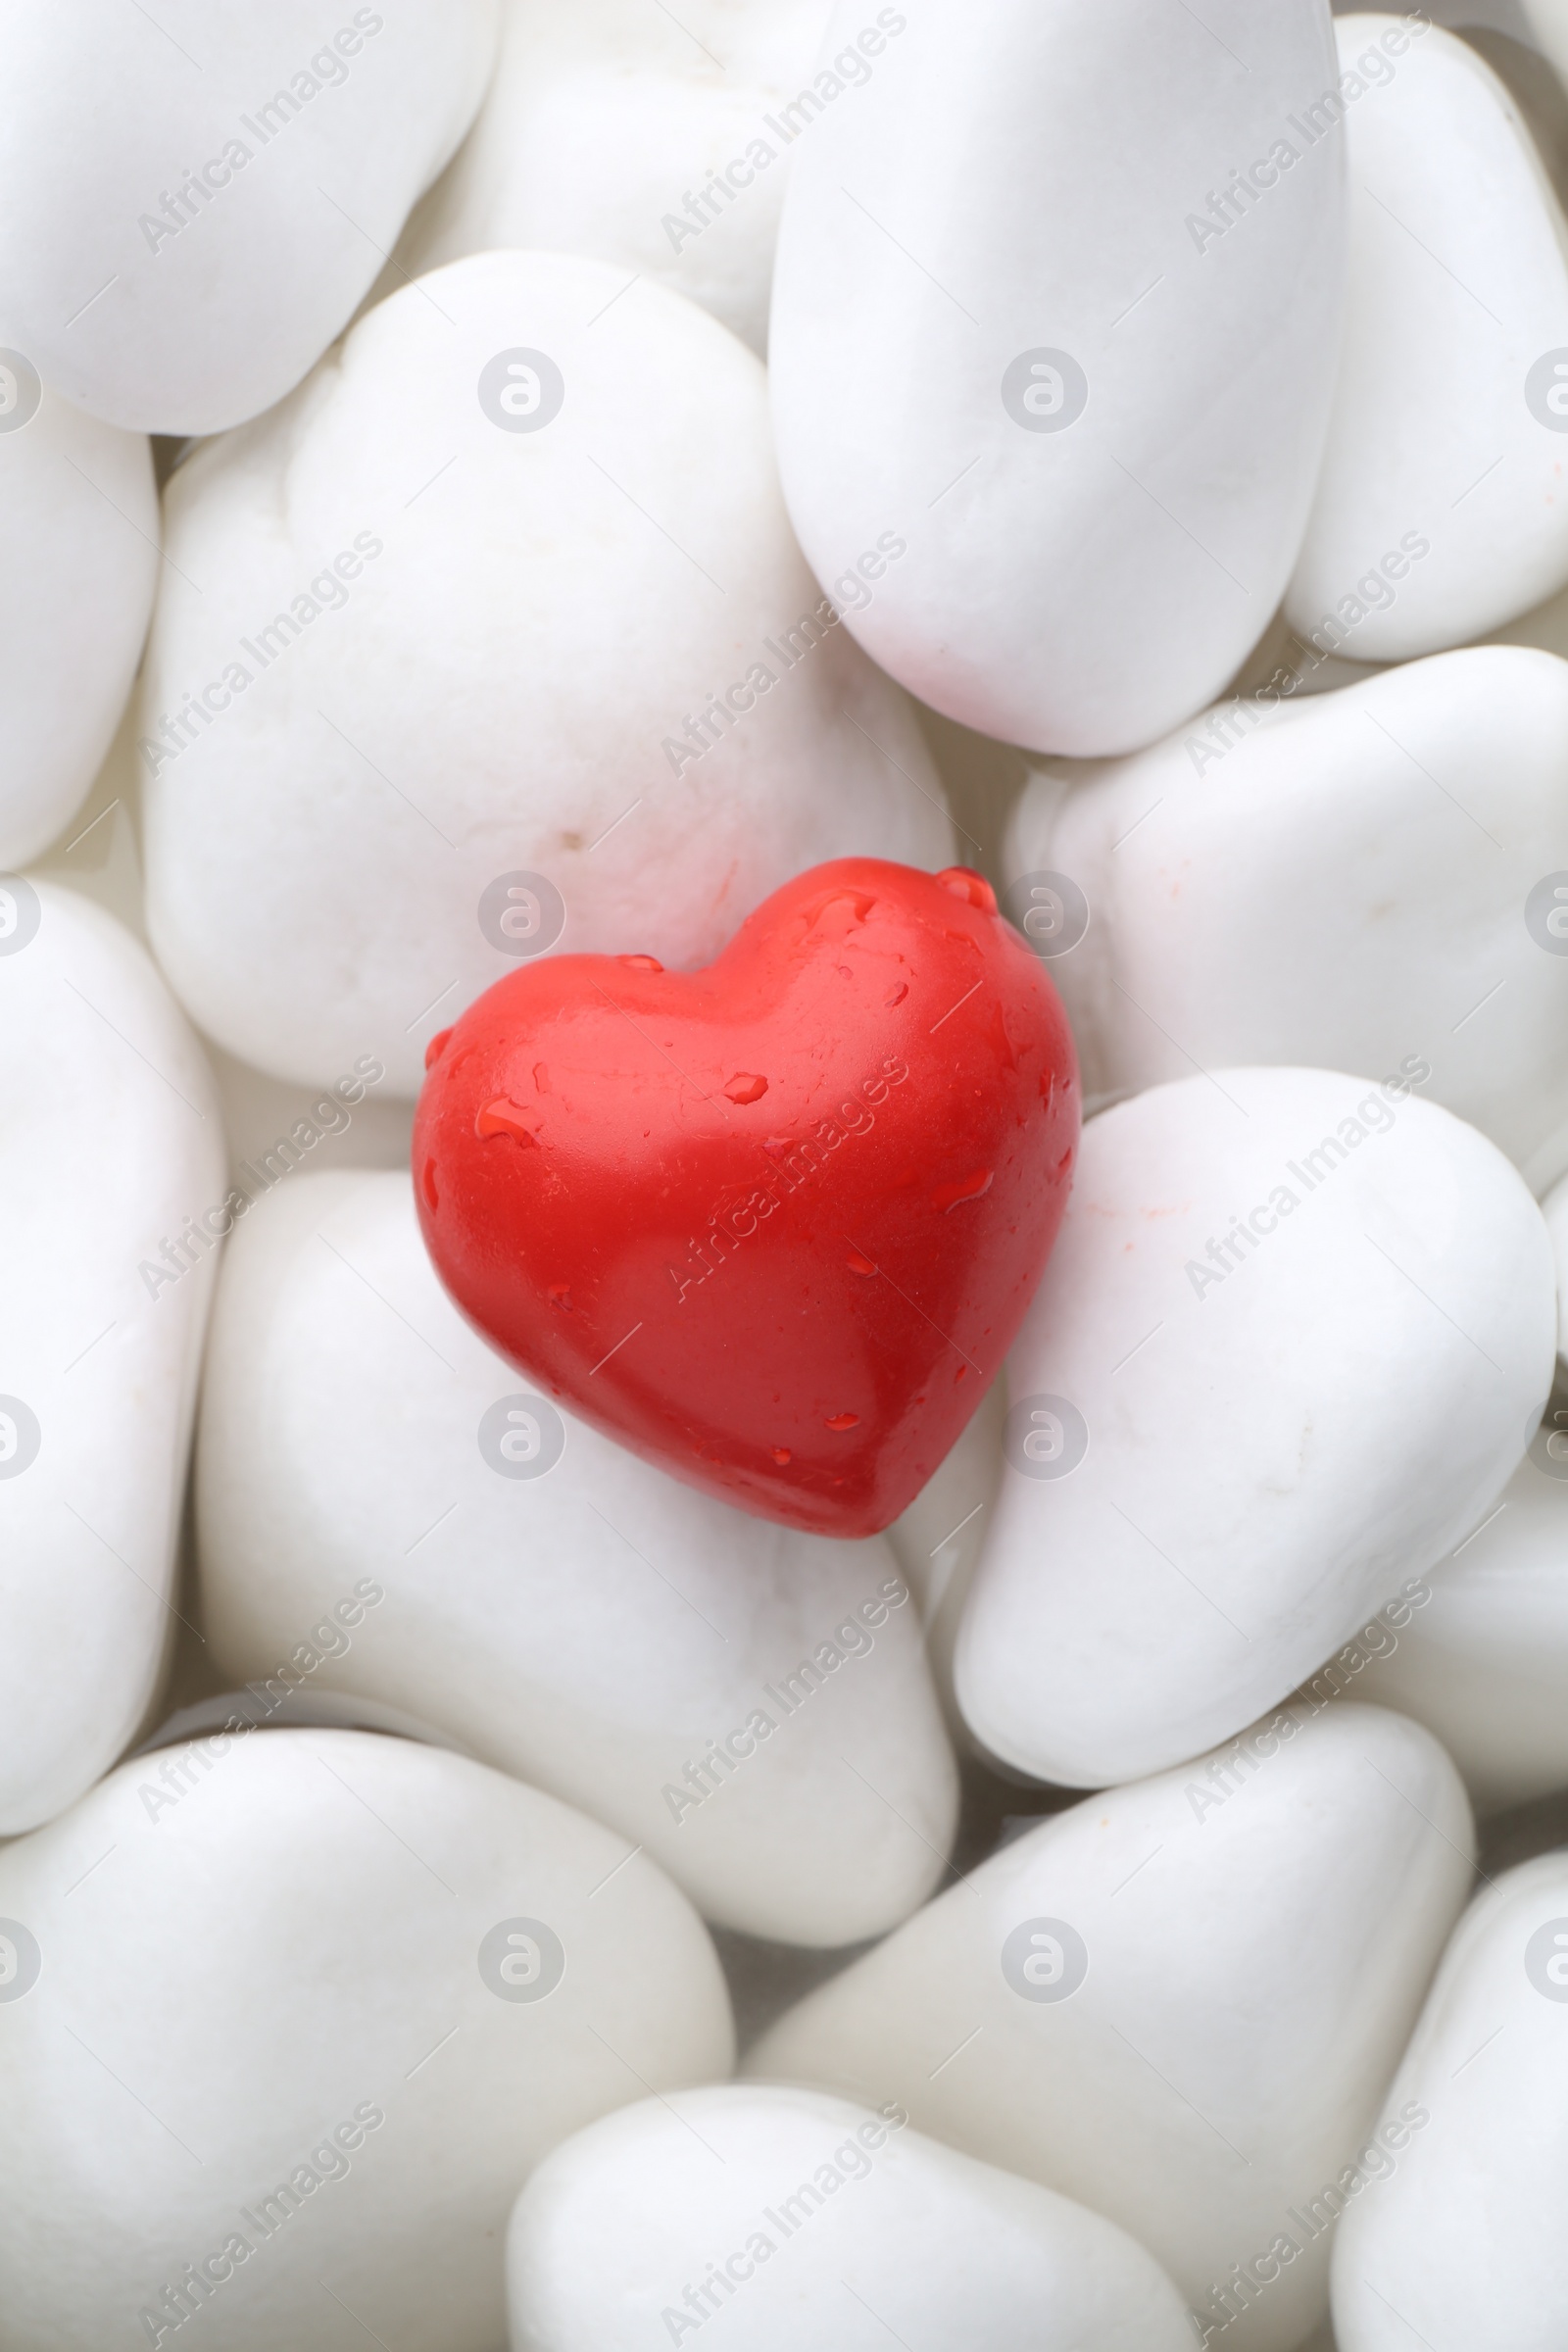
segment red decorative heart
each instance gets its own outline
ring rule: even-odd
[[[711,967],[671,975],[647,956],[560,956],[521,967],[489,989],[433,1047],[413,1139],[418,1214],[436,1270],[463,1312],[509,1361],[589,1422],[673,1475],[748,1511],[827,1536],[865,1536],[886,1528],[936,1470],[998,1372],[1045,1266],[1066,1200],[1080,1121],[1076,1057],[1062,1005],[1042,965],[999,913],[989,884],[961,868],[937,876],[871,859],[844,859],[805,872],[757,908]]]

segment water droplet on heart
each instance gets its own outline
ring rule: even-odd
[[[548,1094],[552,1091],[549,1073],[547,1065],[541,1061],[533,1065],[532,1075],[536,1091],[541,1094]]]
[[[906,999],[908,993],[907,984],[900,982],[885,999],[883,1004],[887,1007],[895,1006]]]
[[[427,1205],[432,1212],[437,1211],[439,1203],[435,1164],[433,1159],[427,1159],[422,1172],[421,1181],[422,1190]]]
[[[933,1205],[942,1211],[950,1211],[958,1204],[980,1198],[989,1191],[994,1180],[994,1170],[980,1170],[967,1177],[936,1188],[932,1196]]]
[[[630,969],[660,974],[664,969],[662,962],[650,956],[635,954],[618,956],[616,960],[624,966]]]
[[[508,1097],[498,1097],[482,1107],[475,1117],[475,1132],[480,1140],[489,1140],[497,1136],[507,1137],[524,1147],[538,1148],[538,1138],[526,1124],[527,1114]]]
[[[824,1425],[828,1430],[835,1432],[845,1432],[859,1425],[859,1415],[853,1413],[842,1413],[826,1419]]]
[[[569,1286],[563,1282],[549,1286],[548,1296],[553,1305],[568,1312],[572,1311]]]
[[[838,975],[848,980],[853,980],[855,975],[852,968],[846,965],[841,964],[835,967]]]
[[[996,913],[998,905],[995,893],[990,884],[978,872],[962,867],[954,867],[939,873],[935,878],[939,885],[951,894],[986,913]]]
[[[444,1050],[452,1034],[452,1027],[448,1026],[434,1035],[427,1044],[424,1054],[424,1066],[427,1071]]]
[[[764,1076],[739,1071],[726,1084],[723,1091],[728,1100],[737,1104],[744,1105],[758,1102],[768,1090],[768,1079]]]
[[[866,1277],[875,1276],[879,1270],[872,1262],[858,1251],[852,1250],[846,1261],[850,1270],[858,1275]]]
[[[788,1466],[792,1459],[791,1448],[779,1446],[771,1449],[772,1457],[775,1463],[781,1467]]]

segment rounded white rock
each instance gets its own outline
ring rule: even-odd
[[[1495,1505],[1449,1556],[1417,1580],[1413,1608],[1395,1604],[1397,1623],[1370,1624],[1354,1637],[1366,1663],[1355,1671],[1357,1695],[1407,1713],[1441,1739],[1463,1776],[1478,1812],[1494,1814],[1568,1787],[1568,1403],[1547,1419]]]
[[[904,0],[867,85],[840,95],[811,126],[793,163],[776,262],[769,358],[782,478],[802,545],[824,582],[860,563],[875,588],[847,623],[880,663],[928,704],[992,737],[1073,755],[1119,753],[1153,739],[1217,693],[1265,627],[1297,560],[1329,414],[1344,274],[1343,157],[1338,139],[1291,134],[1287,118],[1336,81],[1332,31],[1324,0],[1280,0],[1267,11],[1219,0],[1201,14],[1140,0],[1112,12],[996,4],[971,21],[933,0]],[[858,0],[838,0],[823,60],[871,21]],[[909,546],[884,573],[876,551],[889,531]],[[1256,181],[1217,210],[1239,165]]]
[[[882,2106],[896,2099],[917,2129],[1083,2202],[1125,2228],[1162,2262],[1210,2330],[1223,2326],[1243,2352],[1290,2352],[1325,2310],[1330,2235],[1310,2218],[1322,2188],[1352,2169],[1470,1881],[1470,1821],[1461,1786],[1443,1750],[1422,1729],[1383,1710],[1348,1705],[1314,1719],[1285,1714],[1226,1754],[1093,1797],[1010,1843],[770,2029],[745,2062],[754,2080],[797,2079]],[[1251,2280],[1229,2312],[1211,2297],[1238,2268]]]
[[[956,1777],[923,1651],[919,1614],[887,1544],[826,1542],[737,1512],[669,1479],[537,1395],[467,1326],[442,1291],[420,1240],[406,1173],[300,1174],[246,1213],[221,1278],[203,1394],[197,1499],[204,1626],[222,1669],[263,1689],[295,1681],[393,1705],[600,1819],[660,1863],[711,1919],[756,1936],[814,1946],[847,1943],[887,1931],[930,1894],[956,1826]],[[368,1611],[354,1602],[364,1586],[379,1596]]]
[[[0,585],[0,868],[19,868],[39,856],[81,807],[110,746],[130,690],[153,605],[158,573],[160,520],[150,448],[144,436],[128,434],[80,412],[44,384],[28,355],[0,347],[0,526],[7,554]]]
[[[212,1237],[189,1239],[188,1221],[220,1211],[226,1184],[218,1096],[196,1041],[143,950],[111,918],[68,890],[4,874],[0,883],[0,1252],[6,1273],[0,1365],[0,1837],[29,1830],[75,1800],[111,1764],[136,1731],[178,1625],[172,1591],[191,1424],[210,1292]]]
[[[1382,2134],[1390,2151],[1378,2185],[1345,2214],[1333,2266],[1333,2317],[1339,2352],[1403,2352],[1412,2343],[1507,2346],[1507,2352],[1555,2352],[1568,2335],[1568,2246],[1560,2222],[1568,2189],[1568,2150],[1562,2123],[1568,2083],[1568,1856],[1554,1852],[1507,1873],[1480,1894],[1454,1935],[1388,2100]]]
[[[1568,226],[1513,99],[1474,47],[1431,24],[1374,15],[1342,18],[1336,26],[1346,82],[1356,79],[1345,121],[1351,181],[1349,292],[1333,418],[1310,521],[1285,608],[1292,626],[1320,649],[1363,662],[1403,660],[1463,644],[1549,598],[1568,581],[1568,502],[1560,495],[1568,427]]]
[[[952,824],[908,705],[846,636],[794,545],[777,487],[760,364],[695,304],[592,261],[506,253],[472,257],[416,282],[371,311],[293,398],[267,417],[195,453],[170,483],[165,523],[173,575],[156,616],[143,681],[149,926],[164,969],[220,1045],[271,1074],[325,1085],[368,1050],[385,1061],[393,1091],[417,1093],[424,1042],[521,957],[548,950],[651,953],[672,969],[709,962],[760,899],[806,866],[864,853],[936,868],[952,858]]]
[[[930,2352],[960,2352],[1026,2339],[1031,2352],[1190,2352],[1191,2324],[1170,2280],[1144,2248],[1099,2214],[913,2131],[894,2101],[880,2114],[803,2088],[738,2084],[692,2091],[621,2109],[559,2145],[533,2175],[514,2210],[507,2242],[511,2352],[639,2352],[660,2339],[681,2343],[720,2313],[733,2352],[861,2352],[878,2331]]]
[[[832,0],[688,0],[676,17],[638,0],[581,0],[565,11],[552,0],[505,0],[501,47],[491,91],[461,152],[413,214],[394,259],[396,270],[414,275],[472,252],[509,247],[586,253],[662,282],[708,309],[760,354],[765,346],[773,253],[791,147],[819,108],[812,75]],[[858,50],[851,51],[862,79],[873,70]]]
[[[557,2141],[630,2097],[725,2076],[734,2050],[727,1997],[711,1943],[687,1902],[653,1864],[582,1815],[471,1760],[406,1740],[354,1732],[272,1730],[216,1738],[130,1759],[61,1820],[0,1853],[0,2034],[8,2089],[0,2186],[3,2352],[41,2352],[63,2341],[132,2352],[194,2314],[224,2352],[271,2352],[282,2342],[335,2352],[370,2332],[414,2352],[488,2352],[505,2335],[503,2239],[508,2213],[528,2172]]]
[[[70,399],[107,422],[139,431],[208,435],[260,414],[296,385],[353,315],[416,199],[451,157],[482,98],[495,53],[498,0],[416,0],[414,7],[323,9],[318,0],[270,0],[266,9],[199,0],[163,0],[156,14],[113,0],[77,0],[59,12],[2,0],[0,40],[8,64],[0,96],[0,278],[7,314],[38,368]]]
[[[1013,813],[1004,856],[1009,908],[1032,934],[1069,1011],[1089,1096],[1131,1091],[1224,1064],[1278,1062],[1391,1076],[1416,1052],[1431,1064],[1424,1092],[1490,1136],[1538,1188],[1560,1172],[1568,1105],[1568,662],[1539,651],[1499,646],[1453,652],[1301,701],[1285,701],[1279,682],[1212,711],[1140,756],[1086,773],[1064,793],[1058,774],[1032,781]]]
[[[976,1736],[1001,1758],[1043,1779],[1091,1788],[1158,1770],[1239,1730],[1330,1654],[1412,1575],[1446,1554],[1497,1496],[1537,1427],[1554,1367],[1555,1277],[1544,1219],[1516,1171],[1487,1140],[1444,1110],[1410,1097],[1419,1062],[1391,1088],[1321,1070],[1233,1069],[1152,1089],[1088,1123],[1063,1229],[1011,1353],[1004,1479],[958,1640],[957,1698]]]

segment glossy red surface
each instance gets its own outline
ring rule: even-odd
[[[498,1350],[545,1393],[671,1474],[749,1511],[829,1536],[867,1536],[888,1526],[937,1468],[995,1377],[1042,1273],[1067,1199],[1079,1128],[1077,1065],[1066,1018],[1045,969],[1001,915],[986,882],[961,868],[937,877],[890,863],[851,858],[803,873],[757,909],[711,967],[666,974],[643,956],[559,956],[520,968],[489,989],[433,1047],[413,1139],[417,1211],[436,1270],[461,1309]]]

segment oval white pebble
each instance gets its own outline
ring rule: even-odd
[[[688,0],[676,16],[637,0],[578,0],[567,10],[549,0],[506,0],[496,77],[469,136],[447,172],[416,208],[394,259],[412,275],[474,252],[507,247],[586,253],[649,276],[699,302],[760,354],[765,345],[773,252],[792,144],[808,126],[818,106],[812,76],[831,0]],[[855,51],[862,77],[872,67]]]
[[[1147,743],[1216,694],[1266,625],[1296,561],[1327,420],[1343,281],[1343,159],[1339,138],[1290,122],[1336,80],[1328,11],[1315,0],[1278,0],[1267,12],[1222,0],[1199,13],[1146,0],[1109,12],[1007,2],[968,21],[930,0],[905,0],[868,84],[837,96],[794,159],[776,264],[770,357],[781,473],[801,543],[824,583],[859,562],[874,584],[847,622],[881,664],[926,702],[982,732],[1042,750],[1103,755]],[[839,0],[824,54],[852,43],[871,16],[858,0]],[[875,553],[889,532],[909,545],[884,577]]]
[[[370,311],[296,396],[259,423],[195,454],[171,482],[165,521],[177,575],[160,603],[143,682],[149,925],[165,970],[220,1045],[272,1074],[326,1085],[367,1051],[385,1061],[392,1090],[417,1092],[424,1045],[491,982],[546,949],[650,953],[674,969],[710,961],[760,899],[806,866],[857,852],[938,868],[953,855],[946,805],[906,702],[846,638],[797,550],[778,495],[760,363],[694,304],[589,260],[488,253],[438,270]]]
[[[0,526],[7,554],[0,585],[0,868],[21,867],[36,858],[69,822],[86,797],[107,752],[128,696],[153,605],[159,566],[160,520],[149,443],[85,415],[45,385],[27,355],[0,347]]]
[[[1235,1731],[1288,1691],[1417,1572],[1448,1551],[1497,1496],[1537,1425],[1554,1366],[1555,1278],[1544,1219],[1514,1168],[1476,1131],[1408,1093],[1419,1064],[1392,1089],[1321,1070],[1228,1070],[1152,1089],[1088,1123],[1062,1233],[1011,1353],[1004,1480],[959,1636],[956,1688],[972,1730],[1000,1757],[1041,1778],[1090,1788],[1162,1768]]]
[[[1351,221],[1349,290],[1333,420],[1307,535],[1285,607],[1291,625],[1319,649],[1363,662],[1400,660],[1463,643],[1542,603],[1568,582],[1568,501],[1561,496],[1568,428],[1568,227],[1512,97],[1472,46],[1440,28],[1373,15],[1342,18],[1336,26],[1343,69],[1364,84],[1348,109]],[[1393,58],[1385,54],[1394,38],[1409,44]]]
[[[1562,2123],[1568,2083],[1568,1857],[1556,1852],[1505,1874],[1479,1896],[1452,1938],[1389,2100],[1382,2135],[1388,2144],[1387,2172],[1341,2225],[1333,2269],[1334,2322],[1339,2352],[1401,2352],[1424,2339],[1436,2347],[1498,2345],[1510,2352],[1555,2352],[1568,2335],[1568,2248],[1560,2221],[1568,2191],[1568,2155]]]
[[[464,1321],[441,1289],[420,1240],[406,1173],[297,1174],[247,1212],[223,1272],[205,1379],[198,1489],[204,1624],[222,1671],[279,1698],[290,1681],[381,1701],[443,1729],[471,1751],[583,1808],[657,1860],[712,1919],[760,1936],[833,1946],[887,1931],[924,1899],[941,1874],[956,1825],[956,1778],[923,1652],[918,1609],[885,1543],[827,1543],[701,1497],[532,1393]]]
[[[369,2332],[412,2352],[490,2352],[504,2333],[503,2232],[517,2187],[553,2143],[625,2100],[727,2074],[733,2045],[724,1984],[708,1936],[684,1899],[644,1856],[622,1861],[622,1839],[556,1801],[460,1755],[361,1732],[274,1730],[199,1741],[129,1760],[57,1824],[0,1852],[0,2039],[8,2087],[0,2196],[6,2352],[68,2340],[112,2352],[171,2341],[185,2319],[226,2352],[273,2352],[283,2342],[335,2351]],[[91,2259],[61,2261],[62,2246],[90,2248]]]
[[[560,2144],[531,2177],[512,2216],[507,2248],[512,2352],[641,2352],[658,2342],[687,2344],[718,2316],[733,2352],[861,2352],[878,2331],[927,2352],[972,2352],[981,2344],[1017,2342],[1023,2328],[1032,2352],[1191,2352],[1190,2324],[1172,2283],[1143,2247],[1096,2213],[917,2132],[895,2101],[879,2114],[808,2089],[746,2084],[701,2089],[624,2108]]]
[[[896,2098],[919,2130],[1078,2199],[1121,2224],[1154,2253],[1191,2300],[1200,2333],[1230,2321],[1245,2352],[1286,2352],[1310,2330],[1327,2303],[1328,2226],[1312,2219],[1322,2189],[1351,2172],[1470,1879],[1468,1811],[1454,1769],[1429,1735],[1392,1713],[1349,1705],[1311,1721],[1287,1715],[1212,1760],[1200,1758],[1159,1779],[1097,1795],[1006,1846],[772,2028],[745,2062],[750,2077],[816,2083],[879,2106]]]
[[[1489,1813],[1519,1806],[1568,1785],[1568,1403],[1547,1421],[1500,1496],[1450,1556],[1426,1572],[1414,1611],[1403,1625],[1370,1625],[1355,1638],[1368,1662],[1357,1674],[1357,1695],[1410,1714],[1442,1740],[1459,1768],[1478,1811]]]
[[[1487,1133],[1538,1188],[1561,1170],[1568,1106],[1568,662],[1532,649],[1501,647],[1461,650],[1301,701],[1284,700],[1280,684],[1217,709],[1146,753],[1088,775],[1063,797],[1057,776],[1033,781],[1014,812],[1005,853],[1009,908],[1031,933],[1068,1007],[1089,1095],[1126,1092],[1221,1064],[1293,1063],[1387,1076],[1415,1054],[1431,1065],[1422,1093]]]
[[[143,950],[109,916],[69,891],[6,874],[0,883],[0,1252],[6,1271],[0,1330],[0,1837],[27,1830],[68,1806],[105,1771],[135,1732],[179,1624],[172,1592],[191,1419],[211,1285],[212,1237],[191,1240],[187,1221],[220,1210],[224,1196],[223,1142],[216,1092],[197,1044]]]
[[[412,204],[451,156],[483,96],[496,42],[497,0],[420,0],[383,10],[311,0],[270,0],[265,9],[164,0],[155,12],[110,0],[80,0],[52,12],[3,0],[0,35],[8,66],[0,98],[0,279],[7,314],[41,371],[74,402],[111,424],[168,434],[210,434],[257,415],[290,391],[342,328],[370,285]]]

